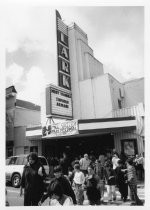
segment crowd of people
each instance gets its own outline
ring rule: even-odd
[[[84,200],[86,195],[89,205],[100,205],[104,202],[111,202],[117,199],[116,193],[116,189],[118,189],[120,193],[122,202],[126,202],[129,197],[133,205],[142,205],[142,202],[139,198],[137,194],[137,161],[138,157],[134,158],[127,158],[124,154],[119,155],[114,149],[112,153],[102,154],[97,157],[96,158],[92,152],[90,155],[84,153],[83,157],[76,157],[73,161],[69,161],[69,159],[65,153],[64,153],[62,158],[60,160],[56,159],[51,159],[50,166],[50,181],[49,185],[46,190],[44,181],[46,176],[44,168],[38,160],[38,157],[36,153],[30,153],[28,157],[28,164],[24,168],[21,184],[20,191],[21,196],[24,188],[24,206],[33,206],[42,205],[47,199],[49,200],[48,205],[83,205]],[[139,179],[144,179],[144,173],[142,170],[142,176],[141,173]],[[107,194],[107,199],[103,196],[106,188]],[[144,162],[140,160],[140,164]]]

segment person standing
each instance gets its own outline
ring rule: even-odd
[[[118,160],[120,160],[119,156],[117,152],[114,152],[112,158],[113,170],[115,170],[118,165]]]
[[[84,154],[84,157],[80,159],[79,163],[80,165],[80,169],[84,174],[86,177],[88,166],[90,165],[91,161],[88,156],[88,154]]]
[[[124,169],[122,160],[118,160],[118,165],[116,169],[115,168],[116,174],[116,182],[119,189],[119,191],[121,195],[121,199],[125,202],[127,200],[128,194],[128,187],[127,180],[126,178]]]
[[[85,177],[82,171],[80,171],[80,166],[79,164],[75,164],[74,167],[74,169],[75,173],[74,171],[73,185],[72,185],[74,188],[75,193],[78,206],[79,205],[83,205],[84,197],[84,189]]]
[[[100,191],[100,181],[99,176],[94,173],[94,169],[93,165],[90,165],[88,168],[88,174],[86,178],[86,191],[90,206],[91,205],[100,205],[101,194]]]
[[[105,171],[104,169],[106,184],[108,198],[108,202],[115,201],[116,199],[116,190],[115,192],[116,179],[115,175],[116,175],[114,170],[113,169],[112,163],[108,160],[105,164]]]
[[[22,196],[23,192],[23,188],[24,190],[24,206],[37,206],[44,192],[44,179],[46,176],[46,174],[44,168],[38,159],[37,153],[33,152],[32,152],[28,155],[27,159],[28,161],[27,165],[24,166],[24,168],[21,180],[20,192],[20,196]]]
[[[64,175],[68,175],[68,168],[70,165],[70,163],[69,158],[68,158],[66,153],[64,151],[63,156],[60,160],[60,164],[62,168],[62,172]]]
[[[126,162],[127,166],[127,175],[129,187],[130,188],[131,200],[135,202],[135,203],[132,204],[139,205],[143,205],[142,201],[139,198],[137,194],[137,184],[136,171],[134,166],[133,165],[133,159],[129,158],[129,160],[128,158]]]
[[[104,165],[105,159],[104,155],[100,155],[98,160],[96,160],[95,165],[95,174],[98,175],[98,176],[100,180],[100,186],[101,198],[101,202],[103,202],[104,198],[105,183],[104,169]]]

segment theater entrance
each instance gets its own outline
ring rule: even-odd
[[[47,139],[43,141],[43,155],[45,155],[47,157],[56,157],[60,158],[62,156],[63,152],[67,153],[70,158],[70,159],[74,159],[74,158],[79,156],[83,156],[84,153],[88,153],[89,155],[92,151],[97,158],[98,158],[99,155],[102,154],[109,152],[111,152],[114,147],[114,136],[110,134],[94,134],[90,135],[85,134],[87,135],[78,135],[74,136],[60,137],[56,139]]]

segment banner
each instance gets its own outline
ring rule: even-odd
[[[68,121],[60,123],[53,124],[48,126],[48,128],[44,127],[43,128],[43,138],[53,137],[62,136],[66,136],[78,134],[78,120],[70,120],[72,121]]]

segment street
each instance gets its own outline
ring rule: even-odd
[[[20,192],[19,188],[14,188],[8,185],[6,186],[7,192],[7,199],[9,203],[10,206],[23,206],[23,196],[20,196]],[[117,189],[116,194],[117,192],[117,197],[116,201],[110,203],[110,201],[108,204],[107,199],[107,194],[105,190],[104,199],[105,202],[102,204],[101,205],[117,206],[120,205],[125,206],[129,206],[131,203],[131,201],[123,202],[121,200],[120,194]],[[141,183],[139,184],[138,185],[138,195],[141,200],[144,201],[144,185],[145,184]],[[88,201],[86,197],[86,194],[85,196],[84,205],[88,205]],[[46,201],[44,205],[47,205],[47,203]]]

